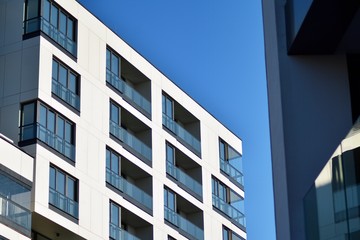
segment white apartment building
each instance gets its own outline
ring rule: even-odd
[[[71,239],[162,239],[220,239],[231,240],[246,239],[246,226],[244,212],[244,193],[242,167],[242,141],[113,32],[75,0],[0,0],[0,239],[66,240]]]

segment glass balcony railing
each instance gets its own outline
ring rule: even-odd
[[[129,99],[137,106],[141,108],[143,110],[150,115],[151,115],[151,103],[138,92],[121,79],[115,74],[108,69],[106,69],[106,81],[112,86],[120,92],[122,93]]]
[[[0,219],[3,218],[23,228],[30,233],[31,229],[31,212],[27,209],[19,205],[11,200],[4,197],[0,195]]]
[[[78,203],[71,199],[67,197],[62,194],[51,188],[49,188],[49,203],[59,209],[76,218],[78,218]]]
[[[61,84],[57,81],[53,79],[52,82],[52,92],[57,96],[63,100],[67,103],[74,108],[78,110],[80,109],[80,97]]]
[[[134,136],[121,127],[117,125],[118,124],[110,120],[110,133],[118,139],[134,150],[141,155],[147,160],[148,160],[150,164],[152,160],[152,152],[151,148],[146,145]]]
[[[224,161],[226,160],[220,158],[220,169],[236,182],[239,185],[243,187],[243,174],[237,169],[233,166],[227,161]]]
[[[205,237],[204,236],[203,230],[188,220],[172,210],[166,207],[164,207],[164,216],[165,220],[178,227],[185,232],[189,234],[195,238],[201,240]]]
[[[76,42],[69,38],[64,34],[58,30],[58,28],[50,24],[45,18],[41,17],[38,17],[24,21],[24,32],[25,34],[34,32],[40,30],[60,45],[70,53],[75,56],[77,51],[77,46]]]
[[[106,172],[106,181],[113,186],[139,203],[147,208],[151,210],[152,208],[152,197],[142,190],[133,184],[127,181],[122,177],[113,172],[109,169],[107,167]]]
[[[181,170],[171,163],[170,162],[166,162],[166,172],[171,176],[187,187],[193,192],[199,196],[202,197],[202,185],[194,179]]]
[[[242,213],[237,209],[228,203],[213,194],[212,197],[213,206],[215,207],[233,220],[234,220],[239,224],[242,226],[246,227],[245,224],[245,215]]]
[[[140,239],[133,235],[123,229],[122,229],[114,224],[110,223],[109,227],[110,229],[110,237],[111,239],[120,240],[140,240]]]
[[[43,142],[50,147],[54,149],[68,158],[73,161],[75,160],[75,146],[72,144],[66,141],[65,139],[61,138],[54,133],[38,123],[34,123],[36,124],[32,124],[20,127],[20,141],[30,140],[36,138]]]
[[[190,133],[185,129],[178,124],[172,119],[166,115],[164,113],[163,115],[163,125],[180,138],[192,147],[196,152],[200,154],[201,152],[201,145],[199,140],[197,139]]]

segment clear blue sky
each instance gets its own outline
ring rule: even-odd
[[[114,31],[124,40],[219,120],[243,140],[243,165],[245,177],[245,211],[247,219],[247,232],[249,240],[271,240],[276,239],[275,234],[269,137],[266,86],[262,27],[261,0],[127,0],[103,0],[99,1],[89,0],[78,0],[88,9]]]

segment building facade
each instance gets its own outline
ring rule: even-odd
[[[246,239],[246,225],[244,213],[244,188],[242,168],[242,141],[218,121],[132,48],[75,0],[2,0],[0,6],[0,142],[0,239],[205,239],[222,239],[229,240]]]
[[[262,0],[263,9],[266,63],[271,141],[273,182],[277,239],[283,240],[324,239],[358,239],[359,204],[360,194],[357,183],[360,176],[358,164],[360,160],[356,150],[360,145],[357,134],[358,120],[360,114],[359,83],[360,49],[358,29],[360,21],[359,6],[358,1],[286,0]]]

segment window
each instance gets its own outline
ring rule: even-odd
[[[173,110],[174,104],[173,100],[169,97],[163,94],[162,97],[162,106],[163,115],[167,116],[168,118],[173,119],[174,117],[174,112]]]
[[[166,161],[172,164],[173,165],[175,165],[175,151],[174,147],[173,147],[168,143],[166,143]]]
[[[114,52],[107,48],[106,53],[106,69],[108,70],[112,73],[118,77],[120,77],[121,73],[121,62],[119,56],[117,56]]]
[[[164,203],[165,207],[173,212],[176,212],[176,196],[174,192],[166,188],[164,190]]]
[[[239,235],[235,233],[231,230],[228,228],[224,226],[223,227],[223,240],[245,240],[239,236]]]
[[[20,133],[20,141],[23,142],[22,146],[29,140],[37,139],[44,143],[48,146],[60,153],[72,161],[75,161],[75,127],[73,123],[44,104],[40,102],[30,102],[22,105]]]
[[[53,166],[50,166],[49,193],[49,203],[59,209],[76,218],[78,218],[78,201],[77,192],[78,194],[77,185],[78,180],[59,169]]]
[[[120,174],[121,163],[119,155],[117,154],[113,151],[109,149],[106,149],[106,168],[117,175],[121,175]]]
[[[79,86],[79,75],[73,71],[68,67],[59,61],[53,58],[52,71],[52,92],[58,97],[72,107],[79,111],[80,107]]]
[[[213,195],[214,195],[222,200],[227,203],[229,202],[229,192],[227,187],[221,182],[215,178],[213,178],[212,181],[212,191]]]
[[[116,103],[110,102],[110,118],[111,122],[112,122],[117,125],[120,126],[121,124],[121,114],[120,107],[115,104]]]
[[[221,139],[219,139],[219,148],[220,168],[222,173],[228,176],[231,181],[242,189],[243,186],[242,161],[241,156],[237,151],[224,141]]]
[[[110,239],[121,239],[122,234],[126,234],[121,229],[121,207],[114,203],[115,202],[110,201],[109,211],[110,213],[110,224],[109,222]]]
[[[75,56],[76,54],[76,20],[69,14],[52,1],[48,0],[26,0],[25,5],[25,9],[24,34],[36,33],[40,30],[70,53]]]

